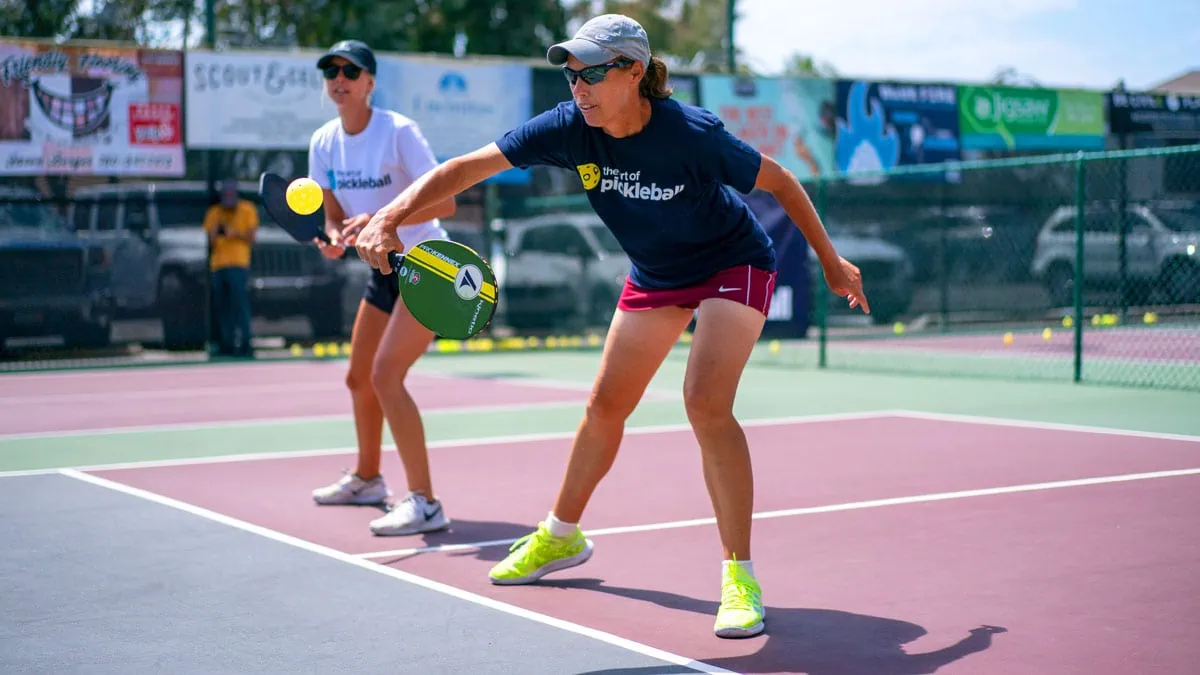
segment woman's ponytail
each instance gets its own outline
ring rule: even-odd
[[[650,60],[643,76],[639,84],[639,92],[642,97],[664,99],[669,98],[673,92],[672,88],[668,85],[669,75],[667,64],[659,57],[653,56]]]

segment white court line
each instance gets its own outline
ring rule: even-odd
[[[762,512],[753,515],[753,520],[761,520],[931,502],[1104,484],[1196,475],[1200,475],[1200,468],[1191,468],[1066,480],[910,496]],[[518,539],[507,539],[362,553],[355,556],[365,559],[388,557],[404,557],[418,554],[477,549],[511,544]],[[589,530],[584,533],[591,537],[716,525],[715,517],[703,518]]]
[[[69,467],[79,471],[96,471],[171,467],[221,463],[248,462],[348,454],[358,452],[355,446],[307,450],[249,453],[173,459],[124,462]],[[572,440],[577,432],[572,431],[546,432],[434,441],[428,443],[429,449],[482,446],[555,440]],[[895,417],[892,411],[874,411],[870,412],[836,413],[742,420],[742,427],[783,426],[822,422],[832,422]],[[689,423],[636,426],[626,427],[625,436],[692,431]],[[0,471],[0,478],[53,474],[59,472],[60,468]]]
[[[0,444],[5,442],[44,439],[70,438],[70,437],[193,431],[230,428],[247,428],[285,424],[319,423],[354,419],[351,414],[340,414],[260,418],[214,422],[181,423],[120,427],[110,427],[64,431],[53,431],[0,434]],[[450,414],[481,414],[583,406],[585,402],[582,398],[577,400],[536,402],[529,403],[468,406],[449,406],[426,408],[421,413],[426,416]]]
[[[1124,429],[1109,427],[1021,420],[962,414],[937,413],[909,410],[893,411],[892,416],[943,422],[956,422],[981,425],[1003,426],[1044,430],[1053,430],[1102,435],[1190,442],[1200,442],[1200,436]]]
[[[367,561],[339,551],[240,520],[184,502],[71,469],[63,469],[57,473],[70,478],[176,509],[207,520],[231,527],[300,549],[475,604],[606,643],[645,656],[679,666],[714,675],[737,675],[732,671],[691,659],[608,633],[509,604],[409,573]]]

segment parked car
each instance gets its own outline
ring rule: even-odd
[[[67,222],[51,204],[40,200],[37,192],[25,188],[3,187],[0,191],[0,351],[8,338],[60,335],[67,346],[101,347],[109,344],[111,332],[111,315],[106,274],[110,267],[102,249],[89,246],[75,236]]]
[[[871,308],[870,320],[877,324],[891,323],[910,306],[914,293],[914,272],[911,260],[901,248],[877,236],[859,232],[854,228],[830,219],[824,219],[826,230],[838,254],[858,267],[863,275],[863,286]],[[827,288],[821,266],[814,252],[809,248],[810,268],[815,276],[813,282],[816,288]],[[852,314],[861,313],[860,307],[850,308],[843,299],[839,298],[827,305],[835,314]]]
[[[1127,204],[1125,211],[1125,276],[1128,290],[1139,298],[1157,291],[1169,302],[1200,302],[1200,204],[1194,202],[1162,201],[1158,202]],[[1072,305],[1075,279],[1076,240],[1075,229],[1076,206],[1064,206],[1055,210],[1039,232],[1031,272],[1045,287],[1053,306],[1059,307]],[[1114,202],[1096,202],[1084,207],[1084,289],[1117,290],[1120,286],[1121,275],[1120,252],[1121,227],[1119,206]]]
[[[117,312],[122,316],[158,316],[161,320],[167,349],[196,349],[205,343],[208,277],[208,238],[201,225],[210,202],[206,184],[197,180],[154,183],[126,183],[79,188],[75,194],[70,218],[81,237],[106,250],[113,261],[112,293]],[[299,315],[308,317],[315,338],[342,336],[343,330],[341,262],[327,260],[313,245],[297,243],[272,221],[259,204],[260,225],[252,253],[250,283],[252,312],[257,317],[273,319]],[[238,185],[242,197],[257,203],[257,185],[249,182]]]
[[[498,219],[492,225],[496,245],[491,257],[502,295],[498,314],[506,324],[516,329],[539,328],[583,328],[589,326],[608,326],[630,267],[630,260],[606,226],[595,213],[564,213],[509,220]]]
[[[922,209],[896,226],[889,227],[885,239],[901,247],[912,260],[914,267],[914,280],[919,284],[939,281],[943,262],[943,246],[946,280],[952,284],[991,284],[1027,282],[1036,239],[1044,214],[1031,215],[1014,207],[988,205]]]

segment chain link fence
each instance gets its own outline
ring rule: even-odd
[[[958,163],[902,170],[886,174],[837,177],[808,185],[831,235],[851,244],[844,255],[862,268],[873,315],[864,317],[818,283],[813,305],[815,329],[812,340],[765,343],[756,359],[768,363],[862,371],[1086,382],[1194,390],[1200,387],[1200,146]]]
[[[957,163],[906,169],[875,176],[839,176],[806,185],[840,253],[862,268],[873,314],[866,317],[829,292],[806,246],[780,263],[792,278],[779,286],[755,364],[801,368],[1099,383],[1200,391],[1200,146]],[[6,334],[57,329],[63,341],[44,352],[58,364],[69,350],[128,344],[204,359],[209,332],[204,241],[197,226],[212,198],[204,181],[156,186],[152,192],[127,184],[75,188],[68,199],[48,199],[11,184],[0,205],[6,223],[40,227],[44,236],[36,251],[19,242],[1,249]],[[548,189],[536,197],[523,190],[493,188],[474,203],[487,228],[465,227],[451,233],[490,258],[502,283],[500,310],[486,333],[467,343],[437,341],[438,352],[600,348],[630,261],[578,191]],[[306,353],[342,354],[353,309],[362,282],[346,276],[361,266],[349,260],[329,272],[309,249],[280,241],[276,252],[265,240],[256,256],[256,320],[293,321]],[[781,250],[795,227],[758,193],[747,198]],[[39,367],[39,352],[32,350],[5,366]],[[34,254],[62,258],[53,265],[35,261]],[[135,271],[158,270],[142,280]],[[138,250],[149,258],[136,265]],[[147,335],[130,334],[140,325]]]

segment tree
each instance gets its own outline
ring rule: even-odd
[[[783,74],[789,76],[827,78],[836,78],[839,74],[832,64],[822,61],[818,62],[810,55],[797,52],[791,55],[785,64]]]
[[[239,37],[243,46],[267,44],[324,48],[339,40],[349,38],[361,39],[378,51],[454,54],[463,44],[467,53],[503,56],[539,56],[565,31],[566,14],[557,0],[496,0],[486,3],[469,0],[309,0],[226,0],[218,6],[217,21],[220,35]]]
[[[0,34],[33,38],[54,38],[62,36],[63,30],[71,22],[80,0],[0,0]]]
[[[728,40],[727,0],[576,0],[567,8],[571,18],[578,22],[602,13],[620,13],[634,18],[645,28],[650,40],[652,52],[662,57],[671,68],[684,68],[708,72],[724,72],[727,66],[726,47]]]
[[[1043,86],[1031,75],[1021,73],[1014,67],[1009,66],[998,69],[990,80],[990,84],[1007,86],[1024,87],[1032,87],[1039,88]]]

